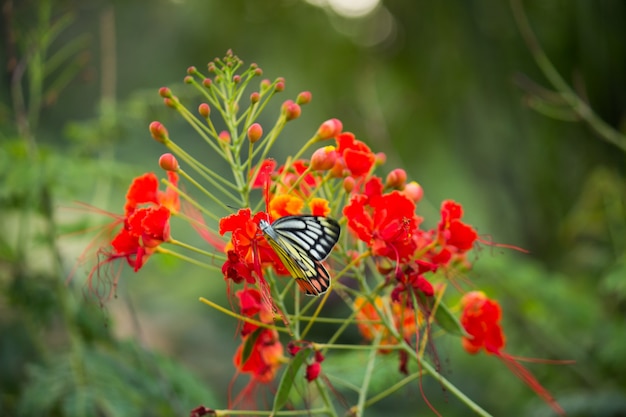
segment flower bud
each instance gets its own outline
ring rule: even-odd
[[[254,104],[260,101],[260,96],[259,92],[253,92],[252,94],[251,92],[250,99],[251,103]]]
[[[307,91],[303,91],[305,92],[302,92],[297,96],[296,103],[300,105],[308,104],[311,100],[312,96],[311,92]]]
[[[385,164],[387,158],[385,153],[384,155],[383,151],[375,154],[375,162],[376,166],[380,166]]]
[[[159,90],[159,95],[164,98],[170,98],[172,97],[172,93],[170,89],[166,87],[161,87]]]
[[[207,66],[209,72],[215,72],[216,68],[216,66],[214,62],[209,62]]]
[[[209,78],[205,78],[202,83],[202,84],[205,88],[210,89],[210,88],[212,84],[212,80]]]
[[[338,119],[334,118],[326,121],[321,124],[316,134],[318,140],[324,140],[328,139],[333,138],[340,134],[342,130],[342,122]]]
[[[193,77],[189,75],[188,75],[184,77],[183,82],[186,84],[192,84],[193,82]]]
[[[164,153],[159,159],[159,165],[163,170],[167,171],[171,171],[175,172],[178,171],[179,167],[177,160],[173,154],[169,153]]]
[[[187,68],[187,74],[190,75],[197,75],[199,74],[196,67],[195,66],[191,66]]]
[[[198,113],[203,117],[206,119],[210,118],[209,117],[211,112],[210,107],[207,103],[203,103],[198,106]]]
[[[337,160],[337,153],[334,146],[326,146],[315,151],[311,157],[311,169],[318,171],[326,171],[331,169],[334,167]]]
[[[405,185],[404,189],[401,192],[408,198],[417,204],[421,200],[423,196],[423,188],[417,182],[413,181]]]
[[[353,177],[349,176],[350,177],[346,177],[343,182],[343,186],[344,190],[348,193],[351,193],[355,186],[355,180]]]
[[[386,178],[386,182],[385,186],[389,188],[401,190],[405,188],[407,177],[406,170],[399,168],[393,170],[388,174]]]
[[[306,373],[305,377],[308,382],[310,382],[316,379],[319,375],[321,370],[321,366],[319,362],[315,362],[306,366]]]
[[[260,87],[261,91],[265,91],[266,90],[270,87],[271,83],[272,82],[268,79],[263,79],[260,84]]]
[[[225,131],[221,131],[218,136],[219,140],[224,143],[230,143],[231,139],[229,132]]]
[[[254,75],[257,76],[261,76],[263,74],[263,70],[261,68],[258,68],[254,69]]]
[[[256,142],[261,138],[263,134],[263,130],[261,125],[258,123],[254,123],[248,128],[247,133],[248,138],[252,144]]]
[[[281,92],[284,91],[285,86],[285,82],[284,78],[280,77],[279,77],[276,82],[274,90],[277,92]]]
[[[176,100],[173,98],[164,98],[164,104],[168,107],[172,108],[176,108]]]
[[[165,143],[168,139],[168,133],[167,129],[163,125],[163,124],[157,121],[153,121],[149,126],[150,133],[155,140],[160,143]]]
[[[233,81],[235,84],[239,84],[241,80],[241,76],[239,75],[234,75],[233,77]]]
[[[289,121],[298,118],[301,114],[301,110],[300,106],[291,100],[288,100],[283,103],[282,109],[284,113],[285,111],[286,116],[286,120]]]

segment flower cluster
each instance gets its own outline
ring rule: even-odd
[[[296,120],[312,97],[308,91],[282,103],[277,120],[267,132],[259,122],[259,115],[273,97],[285,90],[285,79],[263,80],[249,93],[253,80],[264,73],[255,63],[242,70],[242,61],[230,52],[207,65],[210,77],[191,66],[184,81],[197,90],[202,98],[194,114],[167,87],[158,91],[167,106],[175,110],[194,128],[216,158],[225,160],[231,172],[215,172],[210,164],[181,149],[160,121],[150,124],[151,136],[171,152],[161,157],[161,166],[169,172],[168,191],[157,192],[158,181],[152,173],[136,179],[129,189],[122,231],[111,241],[110,259],[124,258],[136,272],[163,242],[182,250],[157,250],[207,267],[226,280],[229,296],[233,286],[241,287],[234,294],[239,308],[228,313],[239,318],[241,342],[233,357],[237,374],[249,374],[252,384],[272,385],[282,375],[273,406],[274,413],[289,404],[299,382],[317,382],[323,362],[347,347],[335,343],[349,327],[356,326],[371,351],[370,361],[378,354],[399,353],[401,374],[434,375],[444,387],[453,387],[424,354],[424,345],[433,343],[431,328],[456,338],[470,354],[483,349],[501,359],[557,411],[562,411],[545,389],[503,349],[505,340],[499,323],[500,307],[481,293],[470,292],[463,296],[460,320],[446,304],[461,287],[447,291],[448,275],[470,271],[469,255],[479,239],[477,231],[463,220],[463,206],[449,199],[441,203],[440,218],[430,222],[436,226],[426,229],[418,206],[425,191],[400,168],[389,169],[386,176],[377,173],[385,168],[386,155],[375,152],[335,119],[324,121],[297,153],[280,164],[271,157],[285,124]],[[207,242],[210,249],[194,247],[170,238],[169,222],[171,214],[189,221]],[[346,317],[326,316],[324,306],[332,291],[351,313]],[[325,343],[311,340],[310,328],[332,322],[338,326]],[[193,193],[184,192],[176,185],[180,176],[209,202],[200,204]],[[361,398],[353,412],[361,416],[364,408],[392,392],[386,392],[371,399]],[[320,395],[328,412],[335,414],[327,394]],[[216,115],[227,128],[218,131],[214,122]],[[229,310],[201,297],[203,302],[222,311]],[[303,297],[295,282],[308,294],[322,297]],[[354,341],[353,350],[364,349],[359,341]],[[311,282],[324,283],[311,292]],[[210,256],[210,262],[201,263],[201,256]],[[468,404],[474,411],[481,408],[475,403]],[[236,401],[227,404],[232,407],[242,402]],[[290,357],[283,356],[285,345]],[[412,371],[411,362],[420,365]]]

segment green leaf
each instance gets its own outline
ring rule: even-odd
[[[295,378],[299,370],[308,357],[312,350],[313,349],[306,347],[308,348],[303,348],[296,354],[283,374],[276,394],[273,406],[273,412],[278,411],[284,407],[288,400],[291,389],[294,383]]]
[[[440,303],[437,307],[434,318],[436,323],[446,332],[456,336],[469,336],[458,320],[444,303]],[[434,297],[427,297],[422,293],[418,291],[418,295],[420,298],[420,302],[427,307],[430,312],[434,307]]]
[[[264,329],[263,327],[259,327],[251,333],[246,339],[243,347],[241,363],[242,365],[246,363],[250,357],[253,351],[256,341]]]

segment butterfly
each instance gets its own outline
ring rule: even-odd
[[[339,238],[341,229],[337,221],[328,217],[308,215],[296,215],[279,218],[271,224],[267,221],[261,219],[259,226],[267,242],[278,255],[298,284],[307,294],[317,296],[326,292],[330,285],[330,275],[322,263],[329,255]]]

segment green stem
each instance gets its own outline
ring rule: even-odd
[[[520,0],[511,0],[511,5],[514,17],[516,21],[521,34],[539,68],[554,88],[560,92],[564,100],[569,104],[579,117],[586,121],[601,138],[617,147],[626,153],[626,137],[598,117],[587,103],[583,101],[561,76],[553,65],[550,60],[541,47],[529,23]]]

